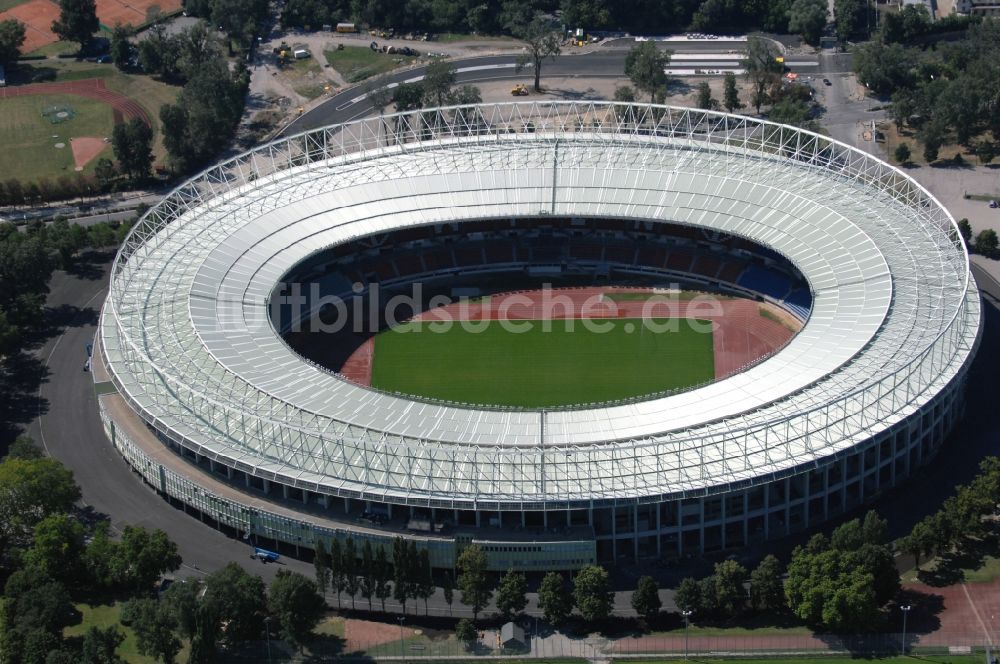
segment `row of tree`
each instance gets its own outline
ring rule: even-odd
[[[769,555],[750,573],[736,561],[729,560],[716,564],[714,574],[699,580],[685,578],[678,587],[675,600],[680,609],[708,617],[732,618],[750,609],[771,614],[788,612],[812,627],[843,633],[864,633],[878,628],[882,623],[882,608],[898,593],[900,586],[898,573],[895,567],[892,548],[886,538],[886,522],[872,511],[862,520],[854,519],[836,528],[830,537],[820,534],[814,535],[806,545],[795,548],[787,569],[787,581],[782,581],[783,569],[777,558]]]
[[[427,31],[519,35],[515,26],[527,24],[538,13],[550,14],[561,9],[561,22],[569,29],[583,28],[588,31],[626,31],[642,34],[672,33],[686,29],[703,32],[745,32],[758,29],[770,32],[797,32],[803,16],[813,17],[819,0],[564,0],[406,0],[399,2],[388,0],[288,0],[283,7],[281,19],[283,26],[313,30],[342,21],[352,21],[366,25],[392,27],[400,31]],[[823,2],[822,21],[825,26],[826,6]]]
[[[1000,504],[1000,457],[989,456],[980,463],[980,471],[969,484],[956,486],[954,495],[947,498],[939,510],[916,523],[910,533],[899,540],[897,544],[900,550],[913,556],[918,570],[923,559],[936,554],[960,553],[972,543],[981,540],[995,525],[994,517]],[[993,241],[997,238],[994,232]]]

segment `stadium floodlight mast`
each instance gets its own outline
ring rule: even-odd
[[[688,645],[688,637],[690,617],[693,613],[693,610],[688,609],[681,612],[685,622],[685,644],[684,648],[685,652],[684,659],[687,660],[689,652]]]
[[[907,628],[907,618],[908,614],[913,607],[909,604],[899,606],[903,616],[902,639],[902,653],[905,657],[907,650],[907,644],[906,640]]]

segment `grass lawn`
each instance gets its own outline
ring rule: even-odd
[[[64,637],[69,638],[77,637],[82,638],[83,634],[91,627],[98,627],[105,628],[112,625],[118,625],[119,629],[125,634],[125,639],[116,651],[118,655],[131,664],[155,664],[155,659],[139,654],[134,633],[130,628],[119,625],[121,603],[116,603],[111,605],[105,604],[99,605],[77,604],[76,609],[82,613],[81,623],[64,628]],[[186,661],[188,648],[185,643],[176,661]]]
[[[370,77],[385,73],[409,64],[417,59],[413,56],[404,56],[397,54],[387,54],[374,51],[366,47],[356,47],[348,46],[341,50],[324,51],[324,55],[331,66],[350,82],[354,83]]]
[[[6,11],[15,7],[22,4],[24,4],[29,0],[0,0],[0,12]]]
[[[616,658],[610,660],[617,663],[640,664],[662,664],[667,661],[676,664],[728,664],[735,662],[742,664],[772,664],[776,662],[783,664],[857,664],[861,662],[884,664],[982,664],[985,660],[983,655],[926,655],[898,656],[882,658],[854,658],[847,656],[830,656],[819,653],[814,657],[782,657],[778,656],[766,659],[747,659],[741,658],[719,659],[699,658],[692,660],[682,660],[674,658],[650,658],[646,659]]]
[[[62,175],[73,176],[75,167],[69,137],[110,137],[113,127],[113,115],[111,107],[101,102],[71,95],[46,95],[42,96],[16,97],[0,99],[0,142],[7,154],[18,155],[16,159],[0,159],[0,181],[15,178],[24,182],[33,181],[43,177],[56,178]],[[54,105],[68,106],[75,110],[76,116],[60,124],[53,124],[41,114],[44,108]],[[84,171],[91,172],[96,162],[96,157]],[[101,156],[111,156],[110,143]],[[64,145],[57,149],[56,144]]]
[[[979,567],[975,569],[970,569],[964,568],[961,570],[963,574],[965,583],[989,583],[1000,577],[1000,558],[987,555],[984,559],[983,564]],[[905,583],[919,582],[916,569],[911,569],[901,575],[901,580]],[[920,568],[925,571],[930,571],[934,569],[937,563],[937,559],[933,559],[929,561],[923,561]]]
[[[32,51],[26,55],[38,56],[42,55],[49,56],[64,54],[75,53],[80,49],[76,43],[63,41],[57,41],[45,45]]]
[[[779,627],[775,626],[747,627],[703,627],[692,624],[689,629],[690,636],[720,637],[729,636],[774,636],[809,635],[814,632],[806,626]],[[649,636],[666,637],[683,636],[685,631],[682,626],[672,630],[653,632]]]
[[[664,390],[684,388],[708,381],[714,376],[712,334],[694,329],[684,320],[652,319],[646,322],[668,327],[666,332],[654,331],[635,318],[598,321],[529,321],[455,323],[445,332],[436,323],[406,323],[376,336],[372,385],[379,389],[460,402],[537,408],[620,399]],[[517,334],[511,326],[528,324],[530,328]]]
[[[129,97],[136,101],[145,109],[151,120],[154,130],[154,166],[162,163],[166,156],[160,129],[159,112],[162,105],[175,102],[181,88],[163,83],[149,76],[122,73],[113,66],[70,60],[47,60],[43,62],[19,64],[15,75],[19,81],[30,82],[36,74],[45,74],[57,81],[68,81],[92,78],[103,78],[107,88]],[[8,140],[8,126],[12,121],[6,110],[9,103],[17,101],[40,104],[39,108],[61,102],[50,101],[58,97],[70,100],[70,105],[79,112],[81,107],[91,104],[107,117],[107,128],[101,133],[88,134],[70,125],[80,125],[81,115],[62,125],[49,125],[51,128],[63,128],[62,136],[81,135],[110,136],[113,118],[111,107],[101,103],[76,96],[45,95],[28,97],[0,99],[0,141],[5,145],[28,145],[27,136],[18,135],[14,144]],[[43,176],[55,178],[67,172],[73,174],[72,156],[68,149],[63,149],[68,154],[47,170],[41,169],[32,176],[20,163],[17,170],[25,172],[16,176],[24,182]],[[42,132],[43,142],[35,144],[53,150],[50,145],[58,141],[48,139],[59,130]],[[0,162],[0,180],[8,178],[15,165]],[[91,173],[96,162],[96,158],[84,172]],[[61,168],[66,164],[70,164],[68,171]],[[27,154],[33,151],[21,151],[20,156]],[[111,156],[110,147],[105,156]],[[30,161],[38,161],[40,156]],[[75,133],[65,133],[71,130]]]

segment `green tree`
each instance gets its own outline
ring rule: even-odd
[[[125,526],[113,565],[117,577],[123,585],[137,592],[149,592],[155,583],[164,573],[175,571],[180,567],[182,560],[178,553],[176,544],[161,530],[157,529],[151,532],[142,527]]]
[[[128,621],[136,637],[136,643],[140,654],[156,659],[165,664],[172,664],[180,650],[182,645],[175,632],[177,624],[167,605],[148,598],[130,600],[123,605],[122,612],[123,619]]]
[[[563,575],[558,572],[549,572],[543,578],[538,591],[538,601],[546,620],[553,625],[558,625],[566,620],[573,610],[573,597],[567,586]]]
[[[44,656],[50,650],[58,648],[62,630],[74,612],[70,597],[63,585],[46,576],[38,570],[29,568],[16,571],[10,575],[5,585],[3,599],[0,603],[0,652],[6,661],[16,662],[29,660],[40,652]]]
[[[385,600],[391,596],[390,577],[390,565],[384,547],[380,546],[376,551],[374,568],[375,572],[375,585],[374,590],[376,598],[380,599],[381,609],[385,613]]]
[[[462,593],[460,601],[473,609],[474,619],[478,619],[478,614],[488,605],[492,595],[492,591],[489,586],[489,579],[487,573],[487,557],[484,551],[478,545],[474,544],[465,548],[459,556],[456,562],[456,567],[458,571],[457,584]]]
[[[700,611],[702,606],[701,593],[701,589],[697,580],[693,578],[687,577],[680,582],[675,594],[675,602],[679,609],[683,611]]]
[[[658,586],[655,581],[651,576],[644,576],[639,578],[636,589],[632,594],[631,601],[632,608],[646,621],[647,625],[651,624],[659,614],[662,604],[660,599]]]
[[[210,17],[213,25],[218,26],[241,50],[249,47],[256,32],[257,24],[266,19],[268,14],[268,0],[212,0]]]
[[[330,567],[329,554],[323,539],[317,539],[314,550],[314,565],[315,577],[318,591],[324,596],[330,582]]]
[[[81,656],[80,660],[81,664],[118,664],[124,661],[116,653],[117,648],[124,640],[124,635],[119,629],[117,625],[111,625],[105,628],[95,626],[91,627],[84,633]]]
[[[102,189],[107,190],[117,173],[117,170],[112,161],[105,157],[101,157],[97,162],[95,168],[95,176],[100,184]]]
[[[117,22],[112,31],[110,43],[110,54],[115,65],[119,70],[123,70],[127,68],[132,52],[132,48],[130,40],[132,33],[132,29],[128,26],[124,26]]]
[[[116,124],[112,134],[112,144],[114,152],[123,172],[134,181],[140,181],[150,176],[153,157],[152,147],[153,133],[149,125],[139,118],[131,118],[128,122]]]
[[[16,437],[14,441],[9,448],[5,458],[26,460],[42,458],[44,456],[41,449],[35,443],[33,439],[29,436],[23,434]]]
[[[759,115],[762,105],[768,102],[768,91],[776,81],[780,80],[782,64],[777,62],[779,52],[772,41],[762,37],[752,35],[747,39],[746,56],[741,63],[745,71],[745,76],[751,84],[751,96],[750,101]]]
[[[835,0],[833,9],[836,31],[838,39],[842,43],[846,42],[851,38],[864,32],[867,24],[867,3],[863,0]]]
[[[904,165],[909,162],[911,155],[910,149],[907,143],[901,142],[896,148],[894,152],[894,157],[897,162]]]
[[[19,58],[21,54],[20,50],[25,40],[26,34],[24,24],[18,20],[14,19],[0,20],[0,66],[6,67],[11,65]]]
[[[472,651],[478,639],[478,633],[472,621],[466,618],[461,618],[456,625],[455,635],[458,640],[463,643],[466,649]]]
[[[429,553],[428,548],[421,548],[417,557],[417,566],[415,570],[414,593],[416,598],[424,600],[425,605],[425,615],[428,614],[428,600],[434,594],[435,588]]]
[[[968,219],[967,218],[958,219],[957,225],[960,235],[967,246],[971,243],[972,237],[972,229]]]
[[[341,600],[340,596],[346,585],[346,578],[344,572],[343,563],[342,546],[339,539],[335,538],[331,541],[328,560],[330,567],[330,582],[331,590],[335,593],[339,608]]]
[[[95,0],[59,0],[60,18],[52,23],[52,30],[61,40],[75,42],[79,44],[82,50],[88,45],[100,26],[96,11],[96,5]]]
[[[781,563],[775,556],[768,554],[750,574],[750,599],[753,609],[771,613],[779,611],[785,607],[785,598]]]
[[[525,42],[526,52],[517,59],[516,71],[520,72],[529,64],[533,67],[534,87],[535,92],[541,92],[540,81],[542,66],[546,59],[554,59],[561,51],[561,39],[560,34],[551,20],[542,14],[537,12],[530,22],[514,26],[513,35]]]
[[[857,633],[870,631],[879,627],[880,603],[876,595],[876,581],[852,553],[830,548],[824,549],[822,545],[825,541],[814,538],[806,547],[796,547],[788,567],[788,579],[785,590],[789,608],[797,617],[811,625],[840,632]]]
[[[351,598],[352,608],[355,608],[356,596],[360,587],[360,582],[356,547],[353,538],[348,537],[342,551],[342,566],[345,580],[344,589]]]
[[[176,622],[178,631],[183,638],[191,640],[198,631],[199,613],[203,604],[200,599],[204,586],[200,580],[192,577],[175,582],[163,593],[161,600],[167,607]]]
[[[203,602],[219,625],[225,624],[224,641],[229,644],[251,641],[258,639],[263,629],[267,602],[264,581],[258,576],[251,574],[234,562],[230,563],[205,578],[205,593]]]
[[[902,130],[904,126],[914,114],[916,107],[911,91],[904,89],[894,91],[891,98],[892,103],[890,107],[889,112],[898,130]]]
[[[807,43],[814,46],[818,45],[824,28],[827,22],[827,5],[826,0],[794,0],[789,11],[789,17],[788,32],[800,34]]]
[[[269,598],[269,606],[272,614],[276,616],[283,638],[291,645],[300,650],[322,617],[325,606],[324,600],[317,592],[315,583],[303,575],[285,570],[279,570],[270,587]]]
[[[669,65],[673,51],[659,49],[654,41],[645,41],[630,50],[626,57],[625,64],[625,72],[636,89],[650,94],[650,103],[655,103],[658,94],[665,90],[668,78],[665,70]]]
[[[454,579],[450,571],[445,571],[443,581],[442,592],[445,600],[449,607],[449,615],[451,615],[454,596]]]
[[[735,74],[731,72],[726,72],[724,81],[723,105],[727,112],[731,113],[743,107],[743,105],[740,101],[738,91]]]
[[[746,600],[746,591],[744,586],[748,577],[747,570],[735,560],[726,560],[716,564],[714,568],[715,588],[716,597],[715,604],[718,610],[730,616],[738,614],[744,608]]]
[[[602,621],[611,614],[613,594],[610,590],[608,573],[605,568],[594,565],[588,565],[577,572],[574,581],[574,603],[585,620],[592,623]]]
[[[457,78],[456,70],[453,64],[446,60],[438,59],[433,61],[426,66],[423,82],[424,106],[445,106]]]
[[[992,141],[984,139],[977,144],[975,149],[976,155],[982,164],[985,165],[991,163],[995,157],[995,146]]]
[[[12,543],[26,543],[35,524],[50,515],[66,513],[80,496],[80,489],[74,482],[72,472],[55,459],[45,457],[34,459],[7,458],[0,463],[0,550]],[[19,269],[15,260],[8,266],[13,269]],[[32,268],[25,266],[26,272]]]
[[[405,615],[407,600],[412,597],[411,590],[412,586],[410,572],[412,566],[409,555],[409,548],[405,540],[401,537],[396,537],[393,542],[393,598],[400,603],[402,611]]]
[[[83,526],[76,520],[64,514],[53,514],[43,519],[35,526],[32,545],[24,554],[25,565],[35,568],[45,575],[70,586],[80,584],[82,571],[81,560],[85,548],[84,539],[85,535]]]
[[[527,582],[524,574],[510,569],[502,578],[497,591],[497,608],[505,620],[509,620],[522,612],[527,605]]]
[[[707,82],[703,81],[698,86],[697,98],[696,103],[697,107],[706,110],[713,110],[717,105],[717,101],[712,96],[711,88]]]
[[[975,252],[987,256],[991,256],[997,251],[998,245],[998,239],[996,231],[992,229],[984,229],[976,236],[975,247]]]
[[[367,600],[369,610],[372,610],[372,598],[375,592],[376,581],[375,558],[370,540],[365,539],[362,549],[362,557],[360,569],[361,582],[360,583],[360,590],[363,598]]]
[[[768,119],[776,123],[798,126],[807,126],[811,120],[811,112],[809,106],[801,100],[792,98],[783,98],[775,102],[768,114]]]

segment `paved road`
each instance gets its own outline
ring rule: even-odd
[[[282,134],[289,135],[332,124],[348,122],[370,114],[373,108],[366,98],[363,86],[356,86],[345,90],[310,110],[288,125]],[[558,77],[618,78],[624,76],[624,62],[627,51],[623,49],[609,49],[582,54],[562,55],[543,63],[542,80],[549,76]],[[452,60],[457,72],[458,85],[503,80],[530,82],[531,71],[516,72],[515,66],[517,58],[514,54]],[[819,57],[790,56],[786,63],[791,71],[807,74],[843,71],[850,71],[850,55],[825,54]],[[695,50],[683,52],[695,54],[693,58],[682,61],[689,70],[723,68],[727,64],[717,56],[737,47],[735,42],[707,42],[715,48],[706,54],[704,43],[692,42],[692,48],[696,44]],[[421,80],[425,68],[421,67],[390,74],[386,79],[391,86]],[[681,65],[679,60],[671,65],[673,69]],[[511,99],[530,100],[532,97]]]

